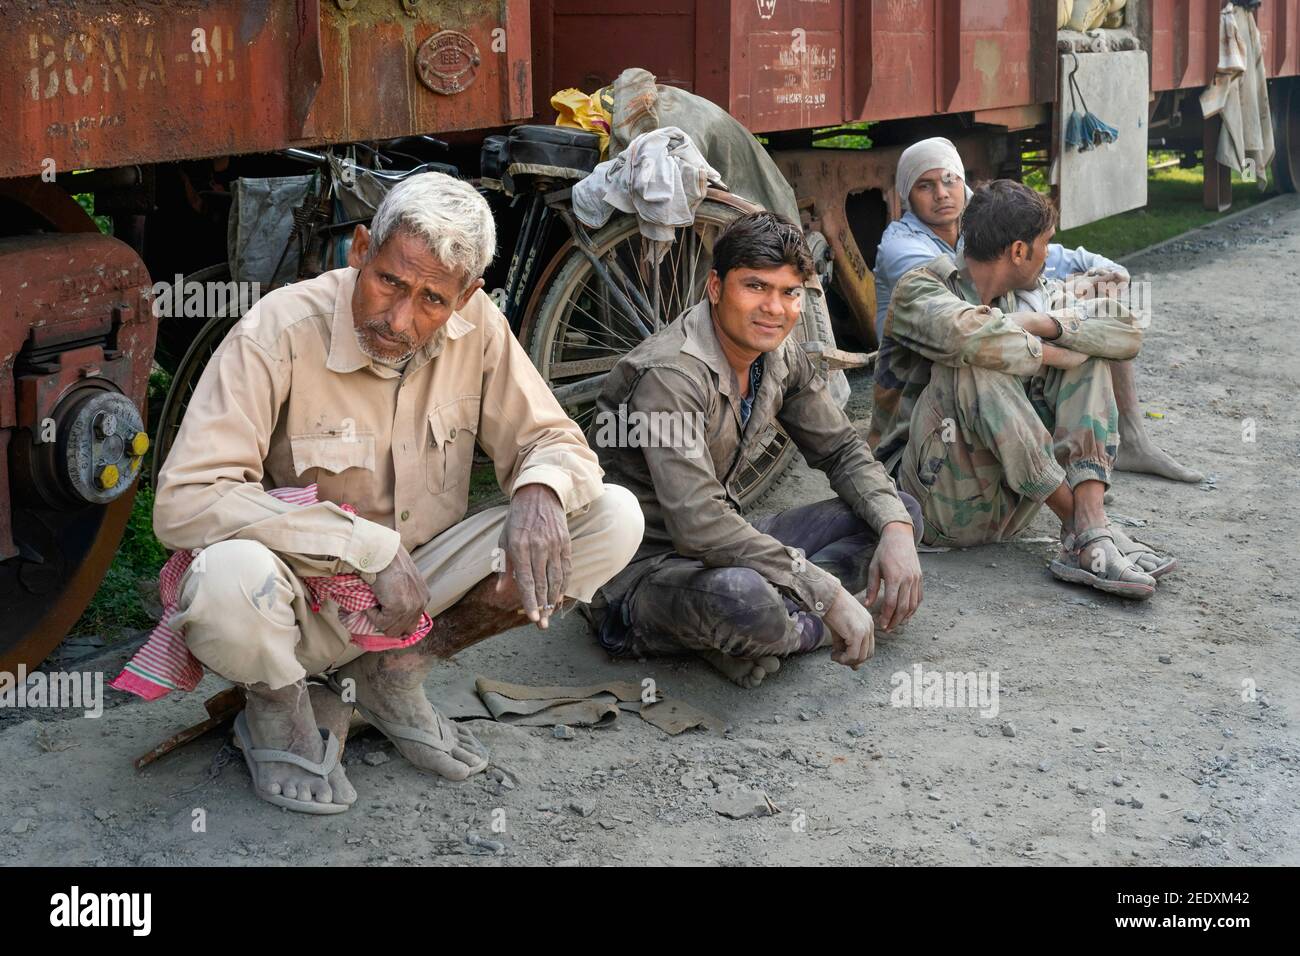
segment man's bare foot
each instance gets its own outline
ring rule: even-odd
[[[339,695],[323,684],[311,683],[308,687],[311,705],[317,725],[331,731],[340,742],[339,765],[326,777],[333,791],[335,801],[349,805],[355,803],[357,794],[347,777],[343,768],[342,757],[348,737],[353,711],[353,706],[342,701]]]
[[[306,684],[301,682],[273,691],[263,684],[248,685],[244,714],[253,746],[259,749],[284,750],[314,762],[320,762],[325,754],[325,743],[320,734]],[[309,802],[349,804],[357,798],[340,765],[326,778],[287,763],[270,761],[255,764],[256,772],[254,787],[264,793]],[[341,786],[335,791],[333,784],[337,780]]]
[[[463,780],[486,769],[488,762],[485,749],[469,732],[440,714],[434,709],[423,688],[423,677],[427,674],[429,661],[415,652],[416,646],[409,649],[366,654],[342,668],[333,676],[347,690],[351,679],[356,704],[390,727],[376,726],[389,737],[400,754],[420,769],[453,780]],[[427,739],[413,740],[392,731],[409,728]]]
[[[1182,465],[1165,452],[1154,445],[1140,423],[1128,423],[1122,420],[1120,445],[1113,470],[1149,474],[1175,481],[1194,483],[1204,481],[1204,475],[1196,470]]]
[[[766,656],[752,659],[731,656],[716,650],[698,651],[700,656],[735,684],[745,689],[752,689],[758,687],[768,675],[775,673],[780,669],[780,659],[774,656]]]

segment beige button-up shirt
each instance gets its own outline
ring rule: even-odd
[[[493,460],[500,487],[508,494],[528,483],[544,484],[556,492],[567,514],[580,510],[601,494],[603,473],[577,426],[567,417],[488,296],[480,289],[399,371],[371,361],[356,344],[351,301],[358,270],[343,268],[273,291],[260,300],[226,337],[204,371],[159,479],[153,516],[156,535],[169,549],[194,548],[233,538],[256,540],[285,557],[301,573],[377,572],[390,563],[400,543],[410,552],[462,519],[467,509],[470,474],[476,440]],[[316,482],[322,503],[306,508],[287,505],[266,493],[269,488],[307,485]],[[338,505],[354,506],[355,516]]]

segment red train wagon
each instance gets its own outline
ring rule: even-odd
[[[609,83],[629,64],[646,68],[660,80],[721,103],[755,133],[762,135],[805,208],[809,226],[826,236],[835,258],[835,285],[863,341],[875,341],[866,317],[876,310],[871,270],[881,230],[899,211],[892,181],[898,154],[911,141],[929,135],[947,135],[957,143],[972,177],[1021,176],[1023,155],[1036,150],[1048,166],[1061,158],[1062,81],[1074,62],[1059,50],[1057,0],[639,0],[533,0],[535,110],[540,119],[553,115],[547,100],[551,91],[573,86],[589,92]],[[1214,78],[1219,52],[1220,0],[1128,0],[1121,32],[1132,35],[1136,49],[1083,55],[1088,77],[1098,78],[1099,113],[1118,90],[1105,87],[1104,76],[1124,68],[1131,81],[1123,88],[1140,129],[1165,148],[1206,152],[1206,204],[1221,209],[1230,202],[1229,172],[1214,160],[1218,121],[1203,122],[1196,97]],[[1269,81],[1277,154],[1274,173],[1285,190],[1300,182],[1300,103],[1293,94],[1300,69],[1300,0],[1266,0],[1256,14]],[[1145,203],[1146,165],[1144,143],[1122,157],[1106,157],[1107,164],[1068,156],[1054,183],[1064,225],[1078,224]],[[839,126],[870,121],[871,150],[815,148],[813,142],[844,132]]]

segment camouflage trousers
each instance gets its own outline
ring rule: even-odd
[[[1074,370],[1047,369],[1027,379],[977,367],[932,366],[930,382],[917,401],[911,420],[908,443],[898,467],[898,486],[919,501],[924,518],[926,544],[958,547],[1000,541],[1014,536],[1026,527],[1048,497],[1064,480],[1072,489],[1082,481],[1099,480],[1108,484],[1119,441],[1118,419],[1109,361],[1092,357]]]

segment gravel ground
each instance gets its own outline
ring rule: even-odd
[[[129,760],[202,715],[202,699],[222,685],[210,677],[197,694],[146,706],[110,690],[104,716],[87,720],[56,712],[9,712],[0,724],[0,857],[11,864],[682,864],[697,863],[1300,864],[1300,742],[1289,718],[1300,703],[1300,623],[1287,556],[1300,528],[1293,502],[1300,491],[1300,430],[1297,413],[1300,339],[1273,331],[1294,323],[1300,291],[1300,198],[1286,196],[1236,220],[1190,234],[1129,264],[1151,279],[1157,317],[1139,361],[1139,385],[1158,443],[1210,475],[1200,487],[1121,474],[1111,512],[1140,524],[1139,535],[1179,555],[1181,565],[1149,603],[1134,605],[1054,582],[1046,571],[1055,521],[1042,516],[1022,540],[973,551],[923,555],[927,601],[906,629],[880,640],[875,658],[856,674],[819,655],[794,660],[756,691],[735,689],[703,665],[681,661],[610,662],[573,615],[544,633],[521,628],[471,649],[430,678],[434,700],[480,675],[528,684],[572,684],[653,678],[661,690],[720,716],[730,730],[670,737],[628,713],[607,729],[574,728],[573,739],[558,740],[549,729],[474,722],[502,769],[456,785],[420,776],[374,734],[353,737],[344,759],[361,801],[341,816],[312,818],[277,810],[251,795],[246,769],[214,735],[137,774]],[[997,714],[961,706],[891,706],[895,675],[924,671],[997,673]],[[825,480],[800,465],[767,502],[772,510],[827,497]],[[865,431],[870,381],[856,375],[849,410]],[[111,652],[79,665],[116,673]]]

